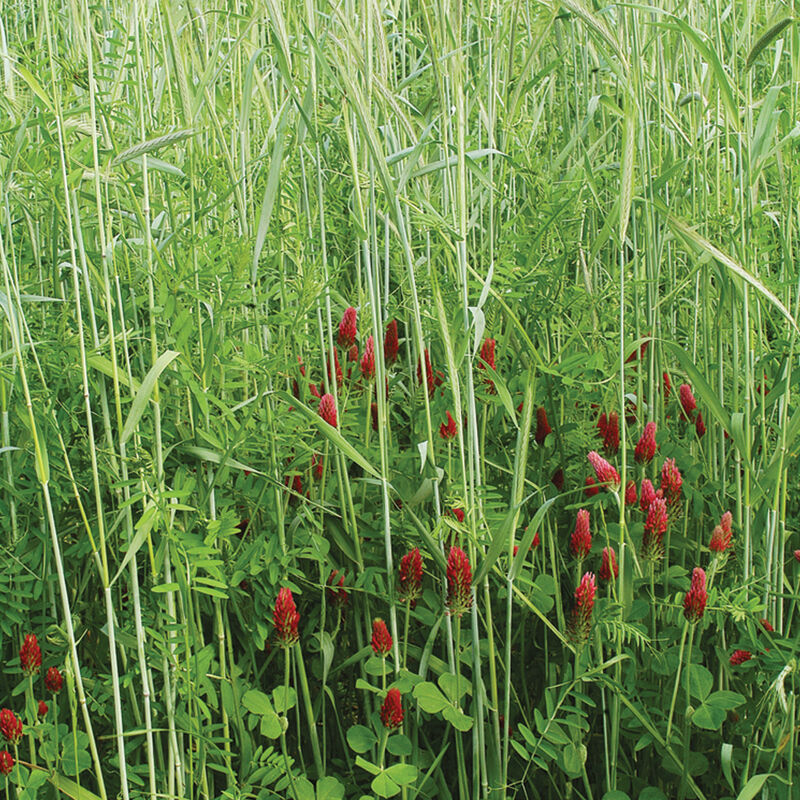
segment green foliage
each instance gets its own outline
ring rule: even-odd
[[[800,454],[798,335],[797,19],[786,3],[512,3],[251,3],[22,3],[0,25],[0,323],[0,549],[0,699],[26,726],[9,780],[20,800],[170,797],[335,800],[372,797],[717,798],[793,797],[797,739],[798,501],[792,489]],[[656,484],[665,458],[674,459],[684,481],[659,548],[646,548],[648,509],[639,508],[643,478]],[[585,492],[593,449],[619,470],[624,492]],[[694,569],[707,573],[708,605],[691,627],[681,612]],[[579,508],[590,514],[590,553],[576,558],[569,543]],[[19,645],[35,632],[44,655],[39,673],[23,675]],[[350,305],[357,309],[356,353],[337,345],[339,320]],[[643,427],[656,422],[658,455],[648,464],[633,457]],[[385,660],[369,646],[374,618],[385,619],[393,644]],[[726,510],[732,513],[732,546],[718,553],[710,539]],[[412,547],[422,551],[422,586],[397,571]],[[299,618],[284,609],[281,643],[274,627],[279,590],[290,589]],[[576,588],[586,572],[598,578],[592,609],[577,605]],[[398,360],[389,362],[383,336],[390,321],[398,322]],[[319,394],[335,394],[337,427],[319,415]],[[619,419],[619,444],[597,433],[599,416]],[[64,673],[64,689],[53,695],[42,683],[51,666]],[[679,400],[681,383],[690,386],[698,406],[688,420]],[[603,549],[614,548],[619,576],[601,575]],[[463,550],[471,569],[447,565],[452,546]],[[628,480],[636,484],[637,502],[623,502]],[[361,366],[371,336],[376,363]],[[439,435],[451,414],[457,434]]]

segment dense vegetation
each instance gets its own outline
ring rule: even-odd
[[[800,43],[793,2],[603,3],[569,0],[218,3],[9,0],[0,10],[0,321],[0,502],[4,569],[0,575],[0,771],[9,797],[134,798],[598,798],[798,798],[793,762],[798,732],[798,432],[796,344],[800,289],[797,252]]]

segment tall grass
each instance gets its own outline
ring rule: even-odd
[[[796,265],[799,36],[793,2],[590,4],[581,2],[285,3],[274,0],[226,4],[15,2],[0,10],[0,178],[3,351],[0,384],[5,563],[0,600],[3,703],[25,717],[37,747],[20,746],[12,779],[20,792],[93,797],[482,797],[794,797],[797,581],[794,483],[800,430],[793,389],[800,279]],[[623,503],[626,483],[652,477],[669,456],[684,475],[682,509],[669,520],[664,561],[654,567],[642,556],[643,514]],[[68,687],[41,721],[20,677],[18,645],[32,631],[44,646],[45,665],[65,669]],[[619,414],[621,492],[583,496],[599,412]],[[616,549],[620,578],[599,590],[591,636],[584,647],[568,635],[574,592],[584,570],[596,571],[604,545]],[[448,553],[456,542],[473,565],[473,603],[462,617],[446,613]],[[367,383],[337,343],[338,322],[346,306],[358,308],[359,358],[369,335],[375,342],[375,380]],[[281,651],[271,630],[275,597],[291,587],[301,613],[300,641]],[[415,545],[425,552],[425,591],[413,609],[398,596],[397,563]],[[687,627],[679,611],[694,566],[706,567],[712,592],[702,625]],[[595,545],[587,561],[573,561],[566,545],[581,506],[590,508]],[[377,716],[389,685],[401,688],[406,717],[400,734],[384,735]],[[734,514],[734,550],[724,559],[708,551],[709,535],[726,509]],[[647,467],[634,463],[633,450],[647,421],[657,422],[659,456]],[[692,385],[706,434],[679,419],[677,391]],[[371,656],[372,622],[385,616],[394,644],[384,663]],[[335,398],[339,431],[321,422],[309,383]],[[381,343],[392,319],[402,332],[399,360],[387,364]],[[326,589],[332,570],[345,575],[349,601],[341,608]],[[534,440],[540,408],[554,429],[543,443]],[[426,352],[441,381],[430,394],[424,385]],[[498,342],[493,370],[480,356],[487,337]],[[448,410],[458,426],[455,439],[439,437]],[[755,656],[739,668],[728,663],[734,648]]]

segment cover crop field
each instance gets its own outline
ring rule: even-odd
[[[103,0],[5,0],[0,7],[0,787],[15,800],[376,800],[739,800],[800,798],[794,759],[800,728],[799,370],[800,44],[796,0],[656,0],[655,4],[593,0]]]

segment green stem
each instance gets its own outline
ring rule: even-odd
[[[686,621],[683,628],[679,651],[678,665],[668,717],[665,741],[669,745],[672,723],[681,673],[683,655],[685,646],[687,633],[689,629],[689,622]]]
[[[690,624],[689,637],[689,642],[687,650],[687,663],[685,681],[686,703],[686,708],[684,713],[683,726],[684,753],[683,758],[681,781],[679,791],[679,798],[682,800],[685,796],[687,785],[688,763],[691,735],[688,710],[691,702],[691,663],[693,642],[695,626]]]
[[[289,777],[292,793],[295,800],[299,800],[299,798],[294,780],[294,776],[289,762],[287,745],[286,740],[286,728],[283,723],[288,721],[287,707],[288,705],[288,693],[290,678],[290,648],[286,646],[285,651],[284,685],[283,702],[283,718],[281,721],[281,748],[284,760],[285,769]]]
[[[301,648],[299,642],[295,644],[295,651],[297,659],[297,665],[306,714],[307,724],[311,741],[313,756],[318,779],[325,776],[325,772],[322,761],[316,726],[303,657]]]

